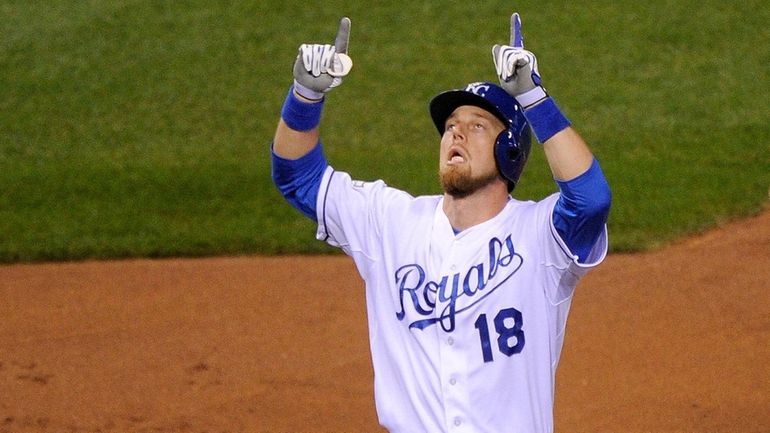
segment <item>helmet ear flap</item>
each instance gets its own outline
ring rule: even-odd
[[[502,177],[508,181],[509,191],[512,191],[519,179],[527,159],[529,150],[527,145],[529,142],[528,137],[522,137],[521,142],[517,134],[509,128],[502,131],[498,136],[495,142],[494,153],[497,167]]]

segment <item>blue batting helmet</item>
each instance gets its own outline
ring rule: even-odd
[[[494,152],[497,167],[503,178],[507,180],[509,192],[513,190],[523,170],[531,148],[531,133],[521,108],[514,98],[498,85],[488,82],[477,82],[468,84],[464,89],[452,90],[440,93],[431,100],[429,108],[432,119],[440,135],[444,133],[446,120],[458,106],[470,105],[479,107],[491,113],[501,120],[507,128],[498,135],[495,143]]]

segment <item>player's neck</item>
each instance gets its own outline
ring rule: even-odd
[[[443,209],[452,227],[457,231],[461,231],[489,220],[499,214],[508,202],[509,196],[506,189],[501,190],[498,188],[483,188],[470,195],[463,197],[457,197],[444,193]]]

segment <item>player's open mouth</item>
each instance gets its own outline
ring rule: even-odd
[[[466,158],[464,154],[460,152],[458,148],[451,148],[448,154],[447,163],[451,165],[454,164],[460,164],[465,162]]]

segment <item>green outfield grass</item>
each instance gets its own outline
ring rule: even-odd
[[[343,85],[328,96],[322,133],[329,162],[363,180],[380,179],[416,194],[439,193],[435,174],[438,137],[427,114],[427,103],[434,94],[470,81],[495,79],[490,51],[493,44],[507,42],[512,2],[452,3],[326,1],[316,7],[300,1],[15,1],[0,1],[0,262],[101,258],[331,252],[330,248],[314,239],[315,225],[283,202],[270,178],[269,145],[291,77],[296,47],[303,42],[331,42],[341,15],[352,17],[350,51],[355,67]],[[763,1],[606,1],[561,5],[530,1],[515,2],[523,20],[526,47],[537,53],[543,82],[595,151],[613,187],[614,203],[610,220],[612,250],[633,251],[659,247],[675,239],[760,210],[767,203],[770,180],[770,111],[767,104],[770,62],[770,12]],[[537,200],[556,190],[541,151],[536,147],[515,197]]]

